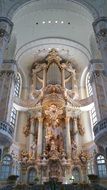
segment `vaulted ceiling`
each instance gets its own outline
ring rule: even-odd
[[[1,16],[6,16],[10,18],[13,22],[14,26],[11,39],[9,46],[8,57],[12,58],[14,56],[18,63],[19,67],[22,71],[25,76],[28,76],[32,64],[36,59],[45,57],[47,55],[51,48],[56,48],[60,55],[63,57],[74,61],[78,70],[81,76],[84,70],[89,64],[89,60],[97,57],[98,51],[92,26],[92,21],[100,15],[103,16],[107,2],[107,1],[103,0],[0,0]]]

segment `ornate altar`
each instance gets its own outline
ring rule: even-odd
[[[29,139],[29,148],[26,147],[26,154],[21,154],[21,163],[25,163],[26,167],[29,168],[30,166],[35,167],[42,183],[47,181],[51,178],[56,179],[63,182],[71,173],[71,167],[78,165],[81,167],[86,165],[86,162],[83,162],[83,160],[78,149],[79,142],[78,135],[83,136],[85,132],[81,124],[80,118],[81,110],[81,105],[79,97],[77,81],[76,69],[72,62],[61,57],[55,49],[52,49],[46,57],[42,60],[36,60],[31,69],[32,77],[31,86],[30,97],[27,102],[23,100],[19,101],[20,107],[26,108],[26,111],[28,115],[28,120],[24,129],[25,138]]]

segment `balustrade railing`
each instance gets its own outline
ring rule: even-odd
[[[104,119],[100,121],[100,122],[95,125],[93,129],[95,137],[101,133],[103,133],[104,130],[104,133],[107,129],[107,118]]]
[[[11,138],[12,138],[14,133],[14,129],[12,128],[10,124],[6,123],[7,122],[0,121],[0,133],[2,133],[6,135],[6,134]]]

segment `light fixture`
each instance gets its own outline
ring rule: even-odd
[[[56,19],[55,23],[57,24],[58,22]]]
[[[41,23],[45,24],[47,22],[44,21]]]
[[[65,21],[61,21],[61,24],[65,23],[63,22]]]
[[[48,23],[50,24],[51,22],[49,19]]]

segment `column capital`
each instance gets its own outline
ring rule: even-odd
[[[76,121],[77,121],[77,117],[74,117],[73,120]]]
[[[104,64],[102,60],[100,59],[93,59],[91,60],[90,61],[89,71],[90,75],[90,83],[93,83],[95,79],[103,75],[105,75],[104,69],[104,65],[102,64]]]
[[[17,73],[17,68],[16,61],[14,60],[4,60],[2,65],[0,65],[0,72],[3,73]]]
[[[9,18],[5,17],[0,17],[0,38],[4,38],[8,40],[9,41],[13,26],[13,24],[11,20]]]
[[[33,123],[35,119],[36,118],[32,116],[31,118],[30,116],[30,122]]]
[[[40,123],[44,122],[43,121],[43,117],[38,117],[39,124]]]
[[[69,121],[70,120],[70,116],[68,115],[66,115],[65,120],[65,121]]]
[[[107,39],[107,17],[99,17],[101,18],[97,18],[93,23],[93,27],[96,37],[97,43],[104,42],[105,42],[105,38],[106,40],[107,41],[106,37]]]

